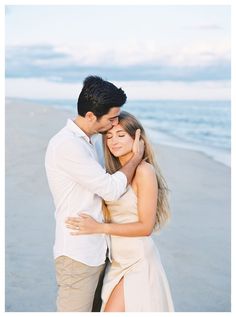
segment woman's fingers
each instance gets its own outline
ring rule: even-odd
[[[79,216],[79,218],[92,218],[90,215],[83,213],[82,212]]]
[[[78,228],[80,224],[80,222],[78,221],[74,222],[76,221],[66,221],[65,223],[67,227],[69,226],[74,228]]]
[[[74,230],[69,233],[72,235],[78,235],[87,234],[91,232],[89,231],[93,232],[91,228],[91,223],[92,225],[95,221],[96,222],[92,217],[87,214],[80,214],[79,217],[68,217],[65,222],[65,224],[68,229],[70,229]]]
[[[77,217],[68,217],[66,218],[66,222],[78,222],[82,219],[80,218],[89,218],[91,217],[87,214],[83,213],[81,214]]]
[[[68,217],[67,219],[66,217],[66,222],[78,222],[79,221],[79,217]]]
[[[70,232],[70,235],[75,235],[73,236],[77,235],[81,235],[82,234],[78,231],[74,232]]]
[[[72,225],[68,225],[67,223],[66,227],[70,229],[77,230],[79,230],[79,226],[77,225],[78,226]]]

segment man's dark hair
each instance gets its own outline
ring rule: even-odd
[[[93,112],[96,117],[99,118],[109,112],[110,108],[115,107],[121,107],[125,103],[127,98],[126,95],[122,89],[117,87],[113,84],[97,76],[90,76],[85,79],[83,83],[83,87],[79,96],[77,104],[77,108],[78,114],[84,117],[86,113],[90,111]]]

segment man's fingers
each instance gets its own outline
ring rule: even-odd
[[[138,128],[135,132],[135,137],[133,145],[133,153],[138,153],[139,151],[139,146],[140,138],[141,130],[139,129]]]
[[[137,129],[135,133],[135,140],[138,141],[140,137],[141,131],[140,129]]]

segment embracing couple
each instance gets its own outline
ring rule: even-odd
[[[159,230],[169,217],[166,183],[156,163],[153,152],[140,122],[132,115],[120,109],[126,101],[126,96],[123,90],[97,76],[90,76],[85,79],[77,104],[78,114],[74,120],[68,119],[66,126],[50,140],[46,154],[45,164],[49,184],[55,205],[56,232],[54,248],[54,254],[58,287],[57,304],[57,312],[89,312],[93,311],[112,312],[170,312],[174,310],[168,282],[162,266],[158,251],[151,237],[153,230]],[[99,134],[102,134],[103,144],[103,153],[99,145]]]

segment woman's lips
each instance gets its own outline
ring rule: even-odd
[[[120,147],[112,147],[111,149],[114,151],[120,150],[122,148]]]

